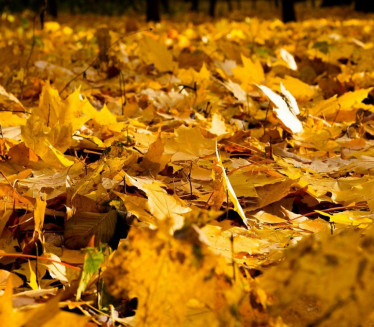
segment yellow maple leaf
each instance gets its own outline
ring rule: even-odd
[[[313,97],[315,93],[314,89],[309,85],[296,78],[289,76],[285,76],[285,77],[282,81],[282,82],[288,91],[289,90],[296,99],[300,101],[307,101],[313,98]]]
[[[115,124],[117,123],[117,119],[115,115],[111,112],[109,111],[108,107],[104,104],[103,108],[100,110],[96,110],[94,107],[90,106],[85,106],[83,109],[84,113],[89,117],[93,119],[98,123],[102,125],[110,125]]]
[[[56,168],[69,166],[73,164],[72,160],[67,159],[63,154],[73,142],[72,137],[73,133],[89,120],[90,116],[86,114],[92,111],[92,107],[88,100],[80,100],[79,89],[69,96],[66,100],[62,100],[59,95],[57,90],[52,87],[47,83],[43,89],[39,102],[39,106],[35,108],[27,121],[25,126],[22,126],[22,137],[27,147],[31,148],[46,163]]]
[[[11,112],[0,112],[0,119],[2,126],[2,127],[13,126],[18,126],[23,125],[26,123],[26,119],[20,115],[19,114],[15,114]]]
[[[148,36],[144,36],[140,44],[140,48],[141,58],[148,64],[154,64],[157,69],[161,72],[173,71],[173,70],[176,65],[177,64],[173,62],[173,58],[171,54],[168,50],[165,44],[163,44],[152,37]]]
[[[341,111],[349,111],[357,109],[362,105],[362,101],[367,97],[372,88],[365,89],[361,89],[351,92],[347,92],[341,96],[338,99],[336,95],[319,103],[309,111],[314,115],[322,115],[326,117],[332,118],[336,121],[339,120],[336,115]]]
[[[238,66],[232,69],[235,78],[242,82],[241,87],[246,91],[252,88],[252,84],[262,84],[265,78],[264,72],[261,63],[258,61],[253,61],[249,58],[248,58],[241,54],[241,58],[243,63],[243,67]]]
[[[186,160],[194,160],[201,157],[214,153],[215,149],[215,140],[206,138],[203,136],[201,131],[199,127],[187,127],[183,125],[175,130],[175,138],[165,140],[165,154],[173,154],[171,161]]]
[[[148,200],[146,203],[147,207],[145,208],[159,221],[169,220],[171,223],[171,229],[174,230],[180,229],[183,225],[184,221],[183,215],[191,210],[191,209],[186,206],[183,200],[174,195],[169,195],[163,187],[162,189],[163,184],[157,181],[148,178],[140,177],[132,177],[124,173],[126,178],[126,183],[131,186],[134,186],[143,191],[147,196]],[[126,198],[119,193],[115,193],[120,196],[126,207]]]
[[[205,62],[204,62],[200,70],[201,71],[197,71],[192,68],[186,69],[179,69],[178,72],[178,77],[183,83],[192,87],[193,87],[195,82],[196,82],[198,87],[202,84],[206,84],[206,82],[209,82],[210,78],[210,72],[207,68]]]

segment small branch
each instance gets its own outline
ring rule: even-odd
[[[231,247],[232,261],[233,277],[234,282],[236,279],[235,261],[234,256],[234,238],[233,233],[231,233],[230,239]]]
[[[191,162],[190,169],[188,174],[188,178],[190,189],[190,198],[192,201],[193,195],[193,191],[191,178],[192,166],[192,160]]]
[[[212,197],[214,193],[214,191],[212,192],[211,193],[208,199],[209,200],[207,200],[205,205],[204,208],[207,209],[209,208],[209,202]]]
[[[229,217],[229,199],[228,188],[226,188],[226,219],[230,218]]]
[[[192,160],[191,162],[190,169],[188,174],[185,173],[183,169],[182,172],[189,184],[190,190],[190,198],[192,201],[193,195],[193,191],[191,178],[192,166]]]
[[[51,106],[49,103],[48,111],[47,126],[48,128],[49,126],[50,120]]]
[[[182,84],[180,84],[178,85],[182,87],[180,91],[178,92],[180,93],[185,89],[189,89],[195,92],[197,91],[197,86],[196,82],[194,82],[194,86],[192,87],[188,85]]]
[[[356,208],[367,207],[367,204],[365,203],[360,203],[362,204],[358,204],[350,206],[344,206],[319,210],[317,211],[324,212],[328,212],[340,210],[347,210]],[[300,218],[305,217],[311,216],[318,213],[314,211],[312,212],[311,212],[301,215],[298,216],[289,220],[289,221],[293,221]]]
[[[121,70],[120,72],[119,79],[120,85],[121,101],[121,105],[122,115],[124,115],[124,109],[126,105],[127,101],[126,94],[125,85],[125,81],[124,76]]]
[[[6,257],[25,258],[30,258],[39,260],[43,260],[48,261],[59,264],[77,271],[81,271],[82,269],[79,267],[74,266],[67,263],[44,257],[32,255],[20,254],[0,253],[0,257]]]
[[[15,192],[18,196],[21,196],[15,188],[11,183],[4,173],[1,171],[0,170],[0,175],[4,178],[9,185]]]

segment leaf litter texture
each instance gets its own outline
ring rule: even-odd
[[[74,301],[77,290],[87,310],[91,297],[104,292],[95,288],[95,278],[100,278],[103,269],[105,285],[116,297],[138,301],[134,319],[118,317],[117,323],[144,325],[227,325],[302,326],[307,324],[334,325],[338,320],[353,325],[369,322],[373,309],[364,299],[371,291],[370,247],[373,200],[372,158],[373,66],[369,58],[372,51],[372,20],[364,18],[340,22],[323,19],[312,19],[285,25],[278,21],[249,18],[237,21],[219,20],[194,26],[181,22],[165,21],[153,29],[123,37],[125,30],[114,17],[99,29],[70,17],[71,23],[48,22],[33,36],[30,26],[14,27],[21,17],[4,15],[1,29],[5,40],[12,40],[1,49],[3,55],[0,95],[1,110],[0,169],[2,267],[7,268],[2,284],[5,315],[14,318],[14,325],[30,318],[14,309],[13,304],[26,294],[31,298],[28,313],[51,324],[67,312],[61,311],[53,318],[45,313],[59,302],[58,288],[65,289],[63,296]],[[75,269],[60,264],[89,266],[79,249],[125,238],[130,224],[132,229],[126,240],[92,272],[84,271],[80,282]],[[19,261],[10,255],[40,255],[54,262]],[[17,64],[12,57],[27,58],[32,37],[37,39],[27,71],[22,58]],[[41,293],[45,304],[40,308],[34,306]],[[14,296],[9,290],[11,281],[17,285]],[[87,321],[71,314],[79,325]],[[90,312],[92,320],[104,316]],[[22,287],[14,272],[24,279]],[[117,304],[115,312],[126,315]],[[88,66],[97,53],[95,64]],[[334,235],[325,235],[335,228]]]

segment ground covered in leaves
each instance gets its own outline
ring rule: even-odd
[[[374,292],[373,261],[374,232],[371,228],[374,206],[374,90],[374,20],[364,15],[353,19],[311,18],[285,25],[277,19],[265,20],[252,16],[211,21],[200,16],[166,20],[159,24],[143,24],[142,18],[126,17],[61,16],[58,22],[47,21],[41,29],[39,20],[29,13],[17,16],[2,14],[0,29],[0,245],[1,321],[9,321],[8,326],[58,326],[121,325],[132,326],[364,326],[374,322],[374,304],[368,300]]]

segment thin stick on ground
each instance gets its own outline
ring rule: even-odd
[[[48,258],[40,256],[31,255],[21,254],[16,254],[4,253],[0,252],[0,257],[6,257],[25,258],[30,258],[39,260],[43,260],[48,261],[59,264],[77,271],[81,271],[82,269],[79,267],[74,266],[65,262],[63,262]]]

